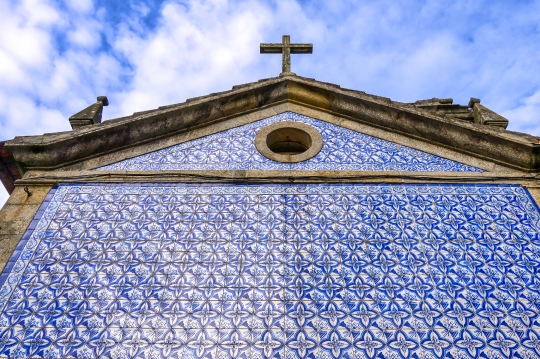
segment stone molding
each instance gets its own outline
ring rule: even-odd
[[[469,184],[480,183],[496,183],[523,184],[540,186],[539,175],[517,171],[497,172],[428,172],[406,171],[303,171],[291,170],[169,170],[147,171],[130,171],[120,170],[108,171],[78,170],[70,171],[59,170],[55,171],[31,171],[24,179],[17,181],[17,187],[33,184],[52,185],[62,183],[88,183],[92,182],[128,183],[189,182],[197,182],[278,183],[287,182],[310,183],[333,182],[345,183],[354,182],[379,183],[465,183]]]
[[[537,137],[508,131],[498,128],[461,121],[434,114],[410,104],[399,103],[386,98],[369,95],[362,92],[342,89],[338,86],[296,76],[287,76],[234,87],[231,91],[188,100],[184,103],[162,107],[156,110],[148,111],[86,127],[73,131],[38,136],[18,137],[5,143],[5,147],[9,152],[22,175],[29,170],[50,170],[68,166],[94,158],[198,129],[280,104],[297,104],[391,133],[412,138],[487,161],[526,172],[540,172],[540,144]]]
[[[83,110],[75,114],[68,119],[73,130],[75,130],[83,127],[101,123],[102,117],[103,107],[110,105],[106,96],[97,96],[97,102],[89,106]]]
[[[258,132],[255,138],[255,148],[265,157],[274,161],[285,163],[293,163],[305,161],[317,155],[321,151],[323,144],[323,140],[321,135],[314,127],[302,123],[287,121],[283,121],[281,122],[275,123],[265,127]],[[288,155],[277,154],[270,149],[267,144],[267,138],[270,133],[276,130],[285,128],[292,128],[301,130],[305,132],[310,136],[311,144],[308,150],[300,154]]]
[[[408,136],[395,133],[373,126],[305,106],[293,103],[284,103],[266,107],[248,114],[242,115],[184,132],[176,134],[153,141],[136,145],[104,155],[98,155],[71,165],[63,167],[58,170],[89,170],[155,151],[227,130],[267,118],[284,112],[289,111],[313,118],[388,141],[404,146],[439,156],[490,172],[505,172],[511,169],[507,167],[499,165],[488,160],[458,152],[451,148],[431,143]],[[33,169],[29,172],[37,171]]]
[[[473,110],[474,122],[484,125],[493,126],[497,126],[505,129],[508,125],[509,121],[502,116],[487,108],[479,103],[474,103]]]
[[[23,186],[16,186],[13,192],[6,203],[0,210],[0,272],[3,270],[12,256],[12,254],[26,232],[44,200],[49,193],[52,186],[48,184],[33,184],[28,185],[28,190],[32,195],[28,196]]]

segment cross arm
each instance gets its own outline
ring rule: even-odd
[[[276,43],[272,43],[262,44],[261,42],[260,47],[260,52],[261,54],[272,53],[282,53],[283,45],[281,44]]]
[[[304,54],[312,54],[313,50],[313,45],[311,44],[290,44],[290,51],[291,53]]]
[[[282,53],[282,74],[291,74],[290,66],[291,60],[291,54],[311,54],[313,50],[313,45],[309,43],[305,44],[290,44],[290,35],[282,35],[282,43],[260,43],[260,54],[271,54]]]

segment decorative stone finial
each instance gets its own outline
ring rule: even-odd
[[[102,117],[103,106],[108,106],[109,104],[108,98],[105,96],[97,96],[97,102],[93,104],[81,111],[70,117],[69,119],[72,129],[76,129],[90,125],[101,123]]]
[[[469,102],[468,104],[468,108],[473,108],[474,106],[474,104],[478,103],[478,105],[481,101],[481,100],[477,98],[471,97]]]
[[[98,96],[97,99],[97,101],[102,103],[104,107],[109,105],[109,102],[107,96]]]
[[[282,53],[282,72],[280,76],[294,76],[295,74],[291,71],[290,54],[312,54],[313,48],[313,44],[290,44],[290,35],[283,35],[282,39],[282,43],[260,43],[260,54],[269,54]]]
[[[502,116],[487,108],[479,103],[474,103],[472,109],[473,114],[474,118],[474,122],[479,124],[498,127],[507,128],[509,121]]]
[[[471,97],[467,108],[472,109],[472,113],[474,118],[474,123],[496,127],[507,128],[509,120],[491,110],[480,104],[481,100],[477,98]]]

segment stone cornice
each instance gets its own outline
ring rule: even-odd
[[[338,86],[296,76],[285,76],[234,87],[232,90],[188,100],[184,103],[162,107],[155,110],[137,113],[130,116],[107,121],[73,131],[26,137],[18,137],[5,143],[5,147],[10,153],[16,166],[22,174],[31,169],[50,170],[76,163],[87,159],[205,126],[281,103],[296,103],[393,132],[402,134],[435,144],[526,172],[540,172],[540,145],[536,137],[493,127],[460,121],[406,104],[352,90],[343,89]]]
[[[17,186],[41,184],[52,185],[63,183],[125,183],[194,182],[218,182],[251,183],[364,183],[456,183],[471,184],[480,183],[484,184],[509,183],[528,185],[540,185],[540,175],[515,171],[487,172],[430,172],[408,171],[320,171],[278,170],[170,170],[148,171],[128,171],[124,170],[106,171],[96,171],[92,170],[80,171],[73,171],[58,170],[54,171],[29,171],[24,179],[17,181]]]

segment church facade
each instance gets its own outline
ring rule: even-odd
[[[1,180],[12,195],[0,213],[0,352],[2,358],[534,358],[540,357],[540,180],[540,138],[505,130],[508,121],[473,99],[466,106],[455,105],[450,98],[402,103],[283,72],[281,76],[235,87],[227,91],[101,123],[101,111],[108,102],[105,96],[70,119],[74,131],[17,138],[0,144]]]

